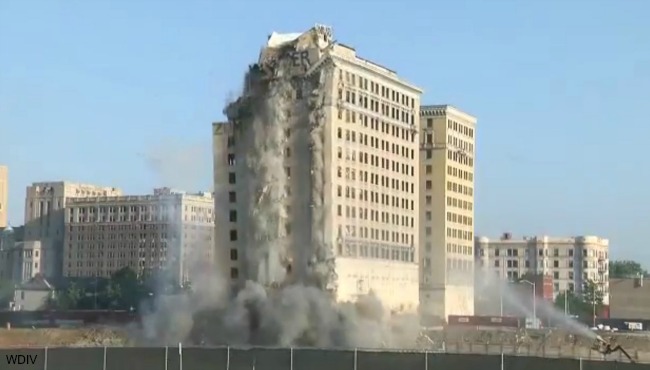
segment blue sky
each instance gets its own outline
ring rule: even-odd
[[[506,230],[518,235],[550,234],[557,235],[597,234],[611,238],[611,251],[614,258],[635,258],[650,266],[647,229],[650,225],[650,162],[648,155],[650,84],[650,1],[548,0],[402,1],[300,1],[98,0],[70,1],[0,0],[0,162],[10,166],[10,219],[13,224],[22,224],[25,187],[32,181],[65,180],[119,186],[129,193],[148,193],[154,186],[171,185],[193,190],[211,188],[210,123],[221,118],[225,99],[239,90],[246,65],[254,61],[267,35],[272,31],[289,32],[305,30],[315,23],[331,24],[338,40],[356,47],[359,54],[394,69],[426,91],[422,102],[452,104],[478,117],[476,233],[496,236]]]

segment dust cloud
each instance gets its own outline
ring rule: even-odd
[[[198,142],[182,144],[171,140],[168,140],[148,149],[145,153],[139,154],[144,160],[147,167],[157,178],[157,180],[166,186],[176,189],[181,189],[187,191],[191,191],[206,190],[201,184],[209,184],[212,177],[205,173],[211,169],[211,147],[209,143]]]
[[[302,35],[272,35],[257,64],[251,65],[245,77],[243,93],[226,107],[225,112],[233,126],[235,141],[235,159],[223,164],[235,167],[237,177],[238,221],[241,267],[240,277],[246,282],[233,293],[226,276],[216,269],[210,274],[190,270],[193,291],[189,294],[157,297],[153,311],[145,315],[139,339],[144,343],[169,345],[180,342],[199,344],[310,346],[326,348],[415,348],[420,330],[418,316],[390,313],[373,293],[358,298],[355,302],[337,303],[333,300],[338,280],[330,237],[326,233],[326,217],[330,210],[324,199],[325,171],[324,130],[326,111],[335,102],[327,93],[332,90],[334,65],[328,56],[333,42],[330,28],[317,26]],[[215,207],[228,209],[224,189],[215,189]],[[180,157],[181,163],[192,163],[191,158]]]

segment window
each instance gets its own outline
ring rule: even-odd
[[[233,241],[237,241],[238,237],[237,230],[233,229],[231,230],[230,231],[230,240]]]
[[[428,190],[431,190],[432,188],[432,182],[431,180],[427,180],[425,184],[425,188]]]
[[[431,174],[432,172],[432,165],[426,165],[426,174]]]
[[[235,203],[236,201],[236,192],[232,191],[230,192],[229,193],[229,202],[231,203]]]
[[[229,175],[229,184],[235,184],[236,182],[236,176],[234,172],[230,172]]]
[[[231,268],[230,271],[230,275],[232,279],[237,279],[238,277],[238,269],[236,268]]]
[[[500,266],[499,261],[500,260],[495,260],[494,263],[494,267],[498,267]]]
[[[559,272],[555,271],[554,273],[553,271],[553,278],[555,279],[559,279]]]
[[[235,210],[230,210],[229,214],[229,218],[230,222],[237,222],[237,211]]]
[[[237,261],[238,259],[238,250],[233,248],[233,249],[230,250],[230,260],[233,261]]]
[[[559,268],[559,262],[558,260],[554,260],[553,263],[553,267],[555,268]]]

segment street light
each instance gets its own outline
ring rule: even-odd
[[[520,280],[520,282],[529,284],[532,286],[533,290],[533,318],[534,322],[533,324],[535,329],[539,328],[538,327],[537,323],[536,308],[536,284],[533,282],[526,280]]]

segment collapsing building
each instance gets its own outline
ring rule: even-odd
[[[216,240],[217,259],[234,285],[241,286],[250,279],[268,287],[302,284],[330,292],[337,301],[352,301],[372,291],[392,311],[416,311],[418,299],[418,265],[419,193],[416,188],[419,172],[417,163],[419,146],[417,135],[421,90],[399,78],[395,72],[356,56],[354,49],[334,41],[331,28],[316,26],[302,34],[272,34],[261,52],[259,62],[249,67],[241,96],[225,108],[228,122],[213,124]]]

